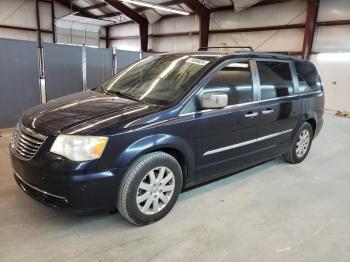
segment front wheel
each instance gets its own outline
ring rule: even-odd
[[[118,194],[117,208],[121,215],[127,219],[132,223],[139,225],[145,225],[159,220],[169,213],[176,201],[181,190],[182,184],[182,172],[179,164],[175,158],[170,155],[163,152],[154,152],[145,155],[136,160],[130,167],[123,179]]]
[[[295,164],[298,163],[302,162],[306,157],[311,147],[313,136],[313,130],[310,124],[306,122],[305,121],[296,134],[295,139],[294,137],[293,143],[290,149],[287,153],[284,154],[284,157],[287,162]]]

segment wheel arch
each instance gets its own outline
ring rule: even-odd
[[[314,118],[310,118],[305,121],[305,122],[309,123],[311,126],[313,130],[313,135],[315,135],[316,130],[316,126],[317,124],[315,119]]]
[[[194,174],[195,162],[195,157],[194,152],[190,144],[181,138],[176,136],[165,134],[158,134],[145,137],[137,141],[132,144],[121,153],[118,157],[116,161],[117,165],[121,167],[128,167],[141,156],[150,153],[160,151],[167,153],[175,158],[179,163],[181,167],[183,175],[183,187],[185,187],[194,184],[195,180]]]
[[[305,122],[309,123],[312,127],[313,131],[313,135],[315,135],[318,127],[317,126],[318,119],[317,116],[316,112],[309,110],[311,111],[308,111],[303,114],[298,128]]]

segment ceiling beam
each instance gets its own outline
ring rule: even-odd
[[[270,5],[274,4],[283,3],[294,1],[296,0],[264,0],[262,1],[257,3],[253,5],[253,7],[260,6]]]
[[[264,0],[262,1],[257,3],[247,8],[262,6],[284,3],[292,1],[296,1],[294,0]],[[228,6],[221,6],[215,7],[210,9],[211,12],[226,11],[230,11],[230,10],[234,11],[235,9],[234,5],[230,5]]]
[[[148,20],[144,17],[139,14],[135,11],[117,0],[106,0],[104,1],[118,10],[123,14],[128,17],[139,25],[140,40],[141,50],[145,52],[148,51]]]
[[[75,12],[78,12],[78,16],[79,15],[86,17],[97,19],[98,17],[90,13],[82,8],[79,7],[73,4],[71,6],[71,0],[54,0],[57,2],[61,4],[69,9],[70,9]]]
[[[294,0],[266,0],[261,2],[260,2],[250,7],[249,8],[253,7],[269,5],[280,3],[290,2],[291,1],[296,1]],[[235,10],[234,5],[230,5],[228,6],[222,6],[214,7],[209,9],[210,12],[231,11],[233,11]],[[161,19],[164,19],[174,17],[178,17],[182,16],[177,14],[173,14],[171,15],[166,15],[161,17]],[[180,0],[179,0],[178,2],[184,2]],[[164,3],[161,4],[164,5]]]
[[[303,43],[302,56],[303,59],[309,59],[312,49],[313,42],[315,29],[316,28],[318,11],[319,7],[319,1],[321,0],[308,0],[307,14],[305,26]]]
[[[183,2],[182,0],[169,0],[171,1],[164,2],[160,4],[160,5],[168,7],[168,6],[177,5]],[[121,13],[119,12],[113,12],[111,13],[99,16],[97,17],[100,18],[107,18],[121,15]],[[154,8],[148,7],[138,7],[132,10],[136,11],[134,12],[140,13],[140,12],[153,9]],[[180,14],[179,16],[181,16]]]
[[[105,0],[106,4],[107,3],[118,10],[119,10],[119,12],[130,18],[130,19],[139,24],[144,23],[148,23],[148,20],[142,16],[132,9],[117,0]]]
[[[97,4],[90,6],[82,8],[82,10],[86,11],[96,9],[102,8],[108,5],[107,3],[101,3]]]
[[[209,32],[210,14],[210,10],[200,2],[197,0],[179,0],[178,3],[183,3],[187,5],[199,18],[199,49],[202,50],[207,50],[208,46]]]
[[[325,21],[317,22],[317,26],[337,26],[346,25],[350,25],[350,20],[338,20],[334,21]]]
[[[98,16],[99,19],[113,17],[121,15],[121,13],[119,12],[112,12],[114,13],[110,13]]]

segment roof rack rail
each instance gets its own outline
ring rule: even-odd
[[[200,47],[199,50],[206,50],[210,48],[220,49],[223,48],[228,48],[226,49],[230,48],[245,49],[250,49],[248,50],[252,52],[255,50],[250,46],[210,46],[206,47]]]

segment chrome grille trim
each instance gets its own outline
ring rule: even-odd
[[[16,127],[11,138],[11,149],[14,154],[19,158],[27,161],[32,159],[36,154],[40,148],[47,138],[45,135],[40,134],[29,128],[25,127],[19,122]]]
[[[14,172],[14,175],[23,183],[27,186],[33,189],[34,190],[39,192],[45,195],[49,196],[63,200],[67,203],[69,203],[68,202],[67,198],[62,196],[51,193],[50,193],[39,188],[30,184],[23,179],[17,172]],[[23,190],[26,191],[27,191],[26,189],[22,187]]]

